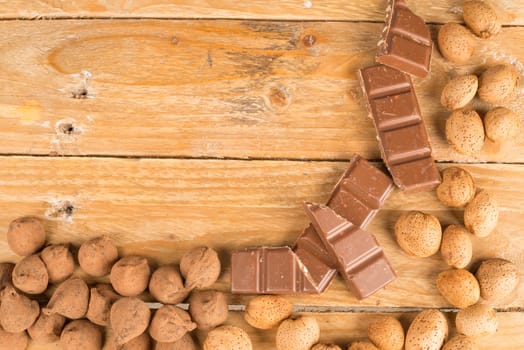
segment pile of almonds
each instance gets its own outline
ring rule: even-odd
[[[471,263],[473,250],[471,236],[486,237],[494,231],[498,221],[498,204],[490,193],[485,190],[477,190],[473,177],[464,169],[454,166],[443,169],[442,176],[443,180],[436,190],[438,199],[445,205],[455,208],[464,207],[464,226],[450,224],[442,234],[441,226],[437,218],[430,214],[414,211],[401,215],[395,225],[395,237],[400,247],[409,255],[420,257],[428,257],[440,251],[444,262],[454,268],[442,272],[438,275],[436,286],[442,296],[452,305],[460,309],[456,318],[456,329],[460,335],[447,342],[443,349],[475,349],[474,338],[496,333],[498,325],[496,313],[492,306],[507,303],[518,286],[519,278],[517,267],[510,261],[498,258],[484,260],[474,274],[465,268]],[[411,325],[406,336],[406,349],[440,349],[447,335],[447,321],[437,310],[428,310],[420,314]],[[431,323],[434,330],[425,334],[415,328],[418,317],[424,317],[421,327]],[[442,331],[433,331],[442,327]]]
[[[30,338],[36,343],[50,343],[59,341],[60,347],[66,350],[97,350],[103,348],[103,327],[111,327],[113,332],[106,345],[106,349],[124,349],[147,350],[152,348],[154,339],[155,349],[193,350],[197,347],[190,333],[195,329],[210,331],[203,348],[209,350],[223,350],[221,343],[214,341],[218,334],[236,332],[234,339],[247,338],[246,342],[251,345],[246,333],[239,328],[228,326],[219,327],[228,319],[228,304],[224,294],[214,290],[202,290],[216,283],[221,271],[221,264],[217,254],[213,249],[205,247],[196,248],[186,253],[182,258],[179,266],[172,264],[158,267],[152,274],[150,264],[145,257],[134,255],[119,257],[118,250],[107,236],[98,237],[83,243],[78,250],[77,258],[81,269],[88,275],[99,278],[109,275],[110,284],[102,283],[90,286],[82,279],[73,275],[76,268],[75,259],[68,244],[45,245],[46,233],[40,220],[33,217],[22,217],[11,222],[7,234],[7,242],[14,253],[25,257],[16,264],[0,263],[0,349],[26,350]],[[139,296],[148,289],[154,300],[164,304],[154,313]],[[39,307],[45,292],[52,295],[45,306]],[[175,305],[188,300],[189,312]]]
[[[475,156],[481,151],[486,137],[496,144],[501,144],[516,138],[520,130],[520,118],[511,110],[500,105],[515,99],[517,92],[520,75],[516,68],[509,64],[498,64],[488,68],[478,77],[472,74],[455,77],[448,82],[441,93],[441,104],[448,109],[453,111],[446,122],[445,132],[448,143],[459,153],[471,156]],[[481,38],[491,38],[499,32],[501,27],[496,11],[489,5],[481,1],[467,1],[462,4],[463,16],[468,29],[457,23],[446,23],[440,30],[438,34],[438,43],[440,51],[447,60],[456,63],[466,63],[476,50],[476,40],[475,35]],[[480,99],[495,107],[488,111],[482,120],[478,112],[468,107],[477,94]]]

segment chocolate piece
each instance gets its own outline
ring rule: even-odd
[[[389,0],[387,12],[386,25],[382,33],[382,37],[378,44],[378,50],[376,56],[376,61],[404,72],[420,77],[424,77],[429,73],[433,46],[429,29],[428,28],[421,17],[415,15],[407,6],[404,0]]]
[[[327,203],[335,212],[358,226],[365,228],[376,214],[394,188],[391,178],[372,165],[356,153],[351,160],[348,167],[336,185]],[[313,226],[309,225],[298,238],[295,244],[294,251],[298,257],[307,268],[313,284],[304,284],[304,293],[319,293],[325,290],[336,274],[336,261],[324,245]]]
[[[305,208],[307,213],[324,244],[337,260],[337,267],[347,284],[351,292],[359,299],[368,297],[395,279],[396,275],[386,258],[380,246],[372,235],[338,215],[330,207],[306,203]]]
[[[397,186],[402,190],[408,192],[416,192],[434,189],[441,181],[440,174],[435,165],[431,153],[431,148],[428,136],[411,80],[409,76],[395,69],[382,65],[376,65],[359,70],[361,84],[367,103],[369,112],[373,120],[378,136],[382,157]]]
[[[293,251],[286,247],[274,248],[252,248],[234,252],[232,256],[231,291],[238,294],[281,294],[304,293],[319,293],[325,290],[336,274],[336,259],[325,246],[313,226],[309,225],[302,233],[297,240]],[[365,227],[377,213],[379,208],[394,188],[392,181],[388,176],[358,155],[354,155],[350,162],[348,167],[336,185],[327,203],[338,214],[350,220],[360,226]],[[288,272],[282,274],[281,268]]]
[[[302,292],[307,284],[311,287],[311,283],[308,279],[308,271],[294,253],[289,247],[260,247],[258,248],[251,248],[233,252],[231,258],[231,292],[238,294],[289,294]]]

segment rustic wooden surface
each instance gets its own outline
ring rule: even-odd
[[[355,151],[371,159],[380,159],[374,128],[364,106],[356,75],[358,69],[371,64],[382,27],[380,23],[228,21],[97,21],[76,20],[72,21],[0,21],[0,80],[0,136],[3,141],[1,152],[5,154],[125,155],[130,156],[265,158],[308,159],[349,159]],[[444,137],[444,122],[448,113],[435,97],[452,75],[460,72],[481,71],[486,64],[503,61],[519,63],[524,60],[524,27],[510,27],[492,40],[479,40],[479,54],[467,65],[457,67],[445,62],[436,49],[429,79],[416,79],[416,89],[437,160],[524,162],[524,138],[501,147],[488,142],[478,159],[469,159],[452,152]],[[508,106],[524,115],[524,108],[517,100]],[[303,39],[309,35],[316,37],[314,45],[306,46]],[[75,98],[83,88],[88,98]]]
[[[229,286],[229,272],[228,251],[246,246],[291,244],[308,222],[301,206],[304,201],[325,202],[333,185],[348,163],[341,162],[173,160],[89,158],[3,157],[1,161],[0,226],[6,227],[13,217],[26,214],[46,218],[51,242],[71,242],[77,245],[88,238],[103,234],[109,234],[126,254],[134,253],[148,256],[153,264],[175,262],[190,248],[207,244],[219,249],[226,267],[217,287],[227,292]],[[439,256],[423,259],[409,257],[400,250],[392,237],[392,228],[397,217],[406,210],[420,210],[435,214],[444,225],[462,222],[462,211],[449,209],[438,202],[433,192],[406,196],[397,189],[369,227],[384,248],[399,275],[398,279],[376,295],[359,302],[350,294],[340,278],[321,296],[290,296],[295,304],[313,306],[450,307],[436,290],[435,282],[437,274],[447,268]],[[500,256],[516,262],[524,276],[524,254],[517,247],[524,246],[524,236],[521,232],[524,219],[524,199],[518,189],[524,176],[524,165],[464,165],[474,176],[479,187],[494,193],[500,204],[501,214],[497,232],[484,239],[475,239],[473,267],[481,259]],[[524,308],[524,283],[522,283],[514,301],[506,306]],[[15,262],[16,258],[3,239],[0,243],[0,255]],[[243,303],[250,298],[232,296],[232,304]],[[62,208],[74,207],[72,215]]]
[[[218,249],[225,268],[215,288],[229,292],[229,251],[246,246],[291,244],[307,223],[302,207],[303,201],[324,202],[355,151],[381,165],[375,132],[365,110],[355,73],[357,69],[371,64],[384,19],[385,0],[359,1],[318,0],[250,1],[172,1],[158,0],[0,1],[0,228],[21,215],[37,215],[44,220],[51,242],[71,242],[76,246],[90,237],[108,233],[119,246],[121,254],[143,254],[154,265],[178,261],[183,253],[195,246],[208,245]],[[440,90],[451,77],[468,72],[478,73],[494,62],[512,63],[524,74],[524,0],[496,2],[505,28],[492,40],[478,40],[477,54],[466,65],[456,66],[445,61],[435,47],[431,76],[414,82],[435,155],[441,169],[458,162],[472,173],[479,187],[491,191],[499,201],[501,213],[496,232],[484,239],[474,239],[474,259],[469,267],[472,271],[483,258],[502,257],[515,261],[524,280],[524,182],[524,137],[500,147],[488,142],[480,156],[464,158],[451,150],[444,139],[443,126],[448,113],[439,103]],[[289,296],[297,312],[316,316],[322,329],[322,341],[346,345],[365,336],[368,322],[380,312],[395,313],[406,326],[420,308],[434,307],[446,310],[453,330],[453,311],[434,287],[437,273],[448,268],[438,255],[423,260],[404,255],[391,236],[395,219],[406,210],[422,210],[436,215],[443,225],[462,222],[462,210],[450,210],[439,203],[432,192],[407,196],[396,189],[368,229],[375,234],[398,273],[398,280],[364,302],[354,299],[339,277],[322,296]],[[477,340],[481,349],[524,349],[524,282],[510,300],[497,306],[501,322],[497,335]],[[461,20],[458,0],[408,1],[412,9],[430,22],[434,38],[441,23]],[[234,311],[227,322],[247,329],[256,349],[274,349],[274,331],[256,331],[243,321],[241,311]],[[0,261],[18,261],[9,250],[4,236],[0,236]],[[232,309],[239,310],[250,298],[227,294]],[[521,86],[518,98],[507,106],[524,115]],[[30,349],[47,350],[58,346],[32,344]],[[485,113],[489,106],[476,101],[474,107]]]
[[[122,1],[100,0],[77,0],[73,1],[55,0],[2,0],[0,4],[0,18],[27,18],[31,19],[46,18],[76,18],[80,17],[93,18],[124,18],[135,17],[152,18],[233,18],[237,19],[298,20],[373,21],[383,21],[386,4],[386,0],[352,1],[326,0],[253,0],[241,2],[233,0],[216,0],[212,1],[194,0],[179,0],[175,1],[159,0],[130,0]],[[461,21],[459,9],[462,0],[408,0],[409,6],[418,14],[424,17],[426,21],[431,22]],[[486,0],[499,8],[503,24],[524,24],[524,10],[522,0]]]

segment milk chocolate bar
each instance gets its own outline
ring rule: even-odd
[[[313,226],[327,248],[337,261],[337,269],[344,279],[351,292],[359,299],[363,299],[373,294],[395,279],[396,275],[385,256],[383,251],[377,242],[374,236],[338,215],[330,207],[306,203],[305,210],[311,220]]]
[[[250,248],[234,252],[231,258],[231,289],[232,293],[241,294],[290,294],[302,292],[305,288],[306,284],[312,285],[308,278],[308,271],[294,253],[289,247],[259,247],[257,248]]]
[[[433,44],[429,30],[421,17],[415,15],[408,7],[404,0],[389,0],[387,12],[386,24],[383,30],[381,39],[378,44],[378,50],[375,58],[377,62],[419,77],[424,77],[429,73],[432,53],[433,49]]]
[[[351,160],[348,167],[336,185],[327,203],[335,212],[356,225],[365,228],[375,216],[381,206],[394,188],[391,178],[372,165],[356,153]],[[305,283],[303,293],[319,293],[325,290],[336,274],[336,259],[325,246],[312,225],[309,225],[299,237],[295,243],[294,251],[298,257],[307,268],[312,281],[311,285]]]
[[[428,136],[411,80],[408,75],[397,70],[383,65],[376,65],[359,70],[360,80],[367,103],[368,110],[373,120],[378,136],[382,157],[396,185],[402,190],[408,192],[416,192],[434,189],[441,181],[440,174],[435,165],[431,153],[432,152]]]

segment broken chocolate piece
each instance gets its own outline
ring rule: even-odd
[[[321,293],[326,289],[336,274],[337,260],[326,247],[313,226],[309,225],[302,233],[297,240],[293,251],[286,247],[272,248],[263,247],[240,250],[232,254],[231,292],[235,294],[282,294],[305,293]],[[336,185],[327,203],[338,214],[363,227],[367,226],[394,188],[391,178],[358,155],[354,155],[348,167]],[[281,279],[290,278],[287,282]]]
[[[259,247],[257,248],[250,248],[238,251],[232,253],[231,260],[231,292],[235,294],[288,294],[299,293],[304,290],[306,285],[312,285],[308,278],[308,271],[294,253],[289,247]]]
[[[428,136],[411,80],[409,76],[395,69],[382,65],[376,65],[359,70],[362,89],[367,100],[368,110],[373,120],[378,136],[382,157],[396,185],[402,190],[408,192],[416,192],[434,189],[441,181],[440,174],[434,163],[431,153],[432,152]]]
[[[420,77],[424,77],[429,73],[433,47],[430,32],[424,21],[421,17],[415,15],[407,6],[404,0],[389,0],[388,5],[386,22],[378,48],[376,56],[376,61],[380,63],[410,74]]]
[[[337,260],[337,269],[343,277],[352,293],[359,299],[363,299],[373,294],[395,279],[396,275],[385,256],[382,249],[372,235],[338,215],[330,207],[306,203],[305,208],[307,213],[324,244]]]
[[[394,188],[391,178],[372,165],[356,153],[351,160],[348,167],[336,185],[327,203],[335,212],[358,226],[365,228],[375,216],[381,206]],[[313,227],[309,225],[298,238],[295,244],[294,251],[298,257],[307,268],[314,284],[304,284],[304,293],[319,293],[325,290],[336,274],[336,261],[324,245]]]

